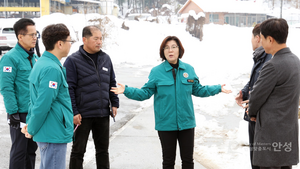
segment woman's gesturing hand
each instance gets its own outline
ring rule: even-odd
[[[233,92],[230,90],[225,89],[224,86],[227,84],[223,84],[222,86],[221,84],[221,92],[228,94]]]
[[[111,87],[111,90],[110,91],[115,93],[116,94],[123,94],[125,90],[125,85],[119,83],[117,84],[121,87]]]

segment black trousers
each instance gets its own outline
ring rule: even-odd
[[[260,167],[260,169],[292,169],[292,166],[283,166],[281,167]]]
[[[77,129],[74,134],[75,137],[73,143],[72,147],[70,160],[69,169],[82,169],[83,167],[83,160],[84,154],[86,151],[86,147],[90,131],[92,131],[92,135],[94,142],[96,153],[96,161],[97,169],[108,169],[110,168],[109,161],[109,154],[108,150],[109,146],[109,116],[105,117],[91,118],[83,118],[81,124]]]
[[[253,166],[253,150],[254,140],[255,128],[256,122],[252,121],[250,121],[248,127],[249,138],[250,154],[250,158],[252,169],[259,169],[261,168],[257,166]]]
[[[163,169],[174,169],[175,163],[176,153],[177,139],[178,141],[180,150],[180,154],[182,162],[182,169],[193,169],[194,167],[193,157],[194,143],[194,128],[192,129],[185,130],[179,131],[158,131],[158,134],[161,142],[163,158]]]
[[[10,156],[9,169],[33,169],[35,168],[35,164],[37,145],[32,139],[27,139],[23,133],[21,133],[21,129],[15,129],[11,127],[10,128],[10,132],[11,140],[12,144],[10,152]],[[20,113],[20,117],[21,121],[25,123],[26,119],[27,113]]]

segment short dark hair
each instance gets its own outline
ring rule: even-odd
[[[180,40],[175,36],[167,36],[163,41],[161,44],[160,49],[160,57],[162,60],[162,61],[166,60],[166,58],[164,54],[164,49],[166,45],[167,42],[173,40],[177,43],[177,45],[179,48],[179,57],[177,58],[182,58],[182,57],[184,53],[184,49]]]
[[[288,28],[289,28],[286,20],[281,18],[273,18],[267,20],[262,23],[261,23],[260,27],[261,31],[261,33],[266,39],[269,35],[270,36],[275,39],[275,41],[279,44],[287,43],[286,42],[288,35]]]
[[[32,19],[27,18],[23,18],[19,20],[13,25],[15,26],[13,26],[15,33],[15,34],[18,40],[18,35],[21,34],[26,34],[28,32],[27,27],[28,26],[33,25],[34,27],[35,23]]]
[[[256,24],[253,29],[252,32],[252,33],[254,37],[258,35],[259,37],[260,35],[260,25],[262,24],[258,23],[260,24]]]
[[[93,36],[92,31],[97,30],[101,31],[99,27],[94,25],[89,25],[91,26],[87,26],[83,28],[82,37],[88,38],[92,36]]]
[[[42,33],[42,40],[44,45],[46,49],[46,51],[53,50],[56,42],[61,41],[59,40],[63,41],[67,39],[70,34],[70,33],[67,27],[63,24],[51,24],[44,28],[43,32]]]

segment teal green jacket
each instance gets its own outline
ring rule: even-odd
[[[36,64],[33,69],[29,77],[30,85],[29,84],[30,92],[30,102],[29,111],[27,116],[26,121],[28,125],[28,133],[33,136],[33,140],[37,142],[58,143],[68,143],[72,141],[73,131],[73,115],[71,101],[68,89],[68,84],[66,80],[66,70],[61,64],[57,57],[50,53],[45,51],[42,56]]]
[[[199,82],[199,80],[192,66],[183,62],[179,60],[179,66],[177,70],[175,68],[176,79],[176,83],[175,83],[172,72],[173,67],[166,61],[159,65],[153,68],[149,76],[149,81],[140,89],[130,87],[126,86],[125,88],[124,95],[129,98],[140,101],[148,99],[154,94],[154,102],[155,124],[155,129],[159,131],[170,131],[190,129],[196,127],[195,118],[193,104],[192,99],[192,95],[201,97],[205,97],[212,96],[221,92],[221,85],[206,86],[202,86]]]
[[[3,70],[0,70],[0,89],[4,99],[5,108],[7,113],[12,114],[19,112],[20,113],[28,113],[29,95],[29,83],[28,78],[30,73],[32,69],[30,62],[28,58],[29,54],[17,43],[16,46],[4,55],[0,61],[0,68]],[[33,56],[31,60],[33,66],[38,58],[36,55]]]

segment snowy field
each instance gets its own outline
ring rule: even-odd
[[[159,56],[159,48],[162,41],[165,37],[170,35],[177,36],[181,41],[186,52],[181,60],[190,64],[194,67],[202,85],[226,84],[226,88],[231,89],[233,94],[221,94],[207,98],[193,98],[197,124],[196,130],[195,151],[195,159],[208,168],[237,169],[246,169],[250,168],[250,161],[248,143],[248,129],[247,122],[242,120],[244,111],[236,105],[234,98],[240,89],[248,82],[250,73],[253,63],[252,57],[251,34],[252,28],[242,28],[226,25],[223,26],[210,24],[204,26],[203,35],[203,41],[191,36],[185,29],[185,24],[175,22],[171,24],[163,23],[159,24],[155,23],[131,21],[126,21],[125,24],[130,27],[129,31],[121,29],[123,20],[110,16],[109,17],[111,21],[107,30],[108,37],[104,41],[104,51],[109,54],[115,66],[124,69],[131,68],[144,72],[150,72],[151,68],[161,63]],[[99,23],[88,21],[95,19],[105,17],[95,14],[89,14],[85,15],[77,14],[73,15],[54,14],[35,19],[37,28],[41,33],[43,28],[49,24],[58,23],[63,23],[67,25],[70,30],[72,38],[79,41],[72,45],[70,54],[76,51],[82,43],[81,38],[81,33],[84,26]],[[300,58],[300,50],[298,40],[300,36],[300,29],[296,29],[290,28],[287,44],[296,55]],[[150,106],[152,106],[152,97],[149,101],[139,102],[140,108]],[[131,82],[118,81],[118,75],[116,72],[117,81],[133,87],[140,87]],[[4,109],[4,105],[0,105],[0,113],[5,113]],[[8,22],[8,20],[0,19],[0,24]],[[43,51],[42,43],[40,43],[41,49]],[[125,111],[131,107],[126,107]],[[61,62],[65,62],[63,58]]]

